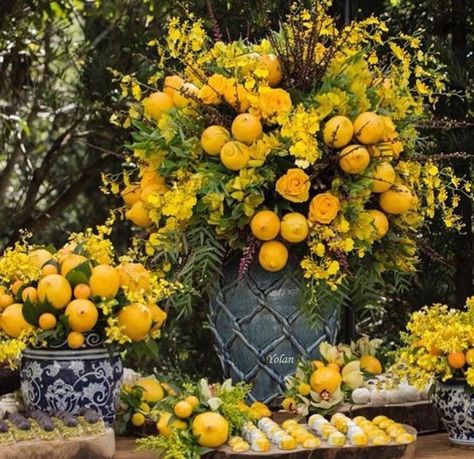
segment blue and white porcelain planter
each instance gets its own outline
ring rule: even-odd
[[[74,350],[66,349],[41,349],[27,348],[22,355],[20,376],[22,392],[25,404],[28,409],[37,409],[47,412],[66,411],[75,415],[82,407],[92,408],[101,414],[105,423],[111,426],[114,421],[119,401],[123,368],[119,353],[112,354],[104,347],[99,347]]]
[[[436,384],[432,398],[434,406],[438,413],[442,422],[449,434],[449,439],[452,444],[474,448],[474,393],[467,390],[466,380],[460,379],[454,379],[443,383],[438,381]]]

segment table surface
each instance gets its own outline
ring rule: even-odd
[[[417,440],[415,459],[466,459],[470,458],[474,459],[474,450],[450,446],[446,433],[439,434],[427,435],[419,436]],[[116,437],[117,449],[114,459],[156,459],[156,454],[148,452],[133,452],[135,445],[135,438],[129,437]]]

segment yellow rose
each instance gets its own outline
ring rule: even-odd
[[[289,169],[286,174],[278,179],[276,183],[276,191],[286,199],[292,202],[299,203],[307,201],[309,197],[310,179],[306,173],[300,169]]]
[[[272,118],[272,117],[287,113],[292,109],[292,102],[289,93],[284,90],[280,88],[276,89],[268,88],[262,88],[260,96],[260,104],[261,110],[263,117],[268,118]]]
[[[199,97],[202,102],[206,105],[217,105],[221,102],[221,97],[218,92],[208,85],[204,85],[200,90],[199,93]]]
[[[225,88],[224,95],[225,99],[230,105],[238,109],[239,112],[245,112],[249,109],[250,105],[250,101],[248,99],[248,93],[246,89],[241,85],[236,85],[230,84]]]
[[[324,224],[328,224],[332,222],[336,217],[340,209],[340,202],[338,198],[330,193],[328,192],[316,195],[310,202],[309,215],[309,221],[316,222]]]

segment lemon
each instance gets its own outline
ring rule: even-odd
[[[130,207],[134,205],[135,203],[139,201],[141,192],[139,184],[135,183],[134,184],[130,184],[125,187],[125,188],[121,193],[121,195],[126,205]]]
[[[21,296],[24,303],[28,300],[32,303],[36,302],[38,298],[38,294],[36,288],[29,286],[31,287],[27,287],[23,290]]]
[[[197,101],[199,97],[199,90],[194,84],[190,83],[183,83],[179,90],[175,91],[172,99],[175,106],[179,108],[183,108],[189,106],[195,106],[199,103]]]
[[[22,304],[15,303],[6,307],[0,316],[0,320],[1,326],[4,332],[9,336],[13,338],[18,338],[22,332],[31,329],[31,327],[25,319],[22,313]]]
[[[324,143],[330,147],[339,149],[348,145],[352,138],[354,133],[354,128],[352,123],[350,119],[344,116],[334,116],[326,122],[323,132]]]
[[[145,98],[143,102],[145,114],[149,117],[157,121],[159,120],[163,113],[170,111],[174,106],[173,99],[170,95],[160,91],[158,91]]]
[[[78,284],[74,289],[73,293],[75,298],[78,299],[88,299],[91,295],[91,291],[90,287],[86,284]]]
[[[16,296],[19,292],[20,290],[23,286],[23,282],[19,280],[16,280],[11,286],[10,288],[14,296]]]
[[[232,134],[237,141],[250,145],[259,138],[260,138],[263,132],[263,128],[261,123],[259,119],[254,115],[249,113],[244,113],[237,116],[234,120],[231,127]]]
[[[383,140],[385,133],[385,124],[382,118],[374,112],[364,112],[357,117],[354,122],[354,133],[357,140],[363,144],[375,144]]]
[[[304,241],[307,237],[309,232],[309,228],[307,220],[305,216],[300,213],[296,212],[292,212],[283,216],[281,223],[280,231],[281,237],[287,241],[292,243],[296,243]]]
[[[152,318],[153,326],[151,330],[154,331],[161,328],[167,317],[167,313],[160,308],[157,304],[152,303],[148,305],[148,307],[151,313]]]
[[[83,345],[84,341],[84,335],[79,332],[73,331],[68,334],[67,339],[68,346],[72,349],[77,349],[81,347]]]
[[[385,214],[377,209],[372,209],[368,211],[370,215],[377,234],[377,239],[381,238],[387,234],[389,227],[389,222]]]
[[[323,367],[315,370],[312,374],[310,378],[310,385],[313,390],[319,394],[325,391],[332,394],[339,388],[342,382],[342,378],[339,372],[332,368],[328,367]]]
[[[221,414],[214,412],[205,412],[196,416],[193,421],[192,426],[193,435],[197,438],[199,445],[206,447],[215,448],[220,446],[226,442],[229,434],[229,426],[227,421]]]
[[[343,171],[349,174],[361,174],[366,168],[370,162],[370,156],[366,148],[356,144],[345,147],[340,153],[339,158],[339,165]]]
[[[212,156],[218,156],[222,148],[225,144],[231,140],[231,136],[229,132],[225,127],[217,125],[212,125],[203,131],[201,138],[201,145],[204,151],[208,154]]]
[[[288,251],[285,245],[278,241],[271,241],[263,243],[261,247],[259,253],[259,262],[263,269],[271,272],[275,272],[279,271],[284,268],[287,262],[288,258]]]
[[[51,313],[43,313],[39,318],[39,327],[44,330],[51,330],[55,328],[57,323],[57,320],[55,316]]]
[[[12,296],[8,294],[4,294],[0,295],[0,310],[2,310],[14,303],[14,300]]]
[[[165,77],[164,81],[163,92],[167,94],[171,97],[173,97],[174,93],[181,88],[181,87],[184,83],[183,79],[177,75],[171,75],[173,76],[169,76]]]
[[[131,221],[137,226],[145,228],[150,226],[153,223],[150,217],[149,212],[145,205],[142,201],[138,201],[126,212],[125,217]]]
[[[266,78],[268,83],[270,87],[276,87],[281,82],[282,78],[282,73],[280,64],[278,59],[275,55],[271,54],[265,54],[260,57],[260,60],[265,66],[268,71],[268,75]]]
[[[193,409],[196,409],[199,405],[199,399],[195,396],[191,395],[187,397],[186,396],[185,400],[187,403],[191,405]]]
[[[250,152],[248,147],[243,143],[235,141],[228,141],[221,149],[220,154],[220,158],[225,167],[231,170],[237,171],[245,167],[248,163],[250,159]]]
[[[466,361],[468,365],[473,366],[474,366],[474,349],[470,348],[466,353]]]
[[[261,210],[256,213],[253,217],[250,223],[251,230],[254,236],[261,240],[266,241],[274,239],[278,234],[280,230],[280,220],[277,214],[270,210]]]
[[[66,308],[65,314],[68,318],[69,325],[72,330],[78,332],[83,332],[90,331],[96,324],[98,320],[98,310],[94,303],[86,299],[76,299],[69,303]]]
[[[47,264],[42,268],[41,273],[42,277],[44,277],[51,274],[58,274],[58,270],[57,267],[53,264]]]
[[[383,370],[381,362],[375,357],[370,355],[365,355],[360,358],[360,366],[361,370],[368,372],[372,374],[377,375],[381,374]]]
[[[174,407],[174,412],[177,417],[182,418],[187,418],[192,414],[193,408],[187,401],[179,401]]]
[[[121,310],[118,315],[118,322],[120,327],[122,327],[124,334],[128,336],[133,341],[140,341],[144,339],[150,330],[152,325],[152,316],[148,307],[138,303],[132,303]]]
[[[60,274],[64,277],[72,270],[81,264],[87,261],[87,258],[81,255],[75,254],[71,254],[62,261],[61,265]]]
[[[36,249],[29,254],[29,258],[32,264],[39,268],[41,268],[49,261],[53,258],[53,256],[48,250],[44,249]]]
[[[390,189],[395,182],[396,174],[394,169],[389,162],[383,162],[376,165],[373,171],[372,176],[373,180],[371,188],[374,193],[381,193],[386,191]]]
[[[162,387],[160,383],[156,379],[152,378],[142,378],[136,381],[135,385],[144,388],[143,392],[142,397],[146,402],[155,403],[161,401],[164,397],[164,392]]]
[[[311,391],[311,387],[309,384],[305,383],[300,383],[298,387],[298,393],[303,396],[305,396],[309,395]]]
[[[172,414],[168,412],[162,412],[158,421],[156,425],[158,430],[161,435],[165,437],[169,437],[174,429],[184,429],[187,427],[187,423],[185,421],[177,419],[170,422]]]
[[[131,421],[134,426],[139,427],[143,426],[145,422],[145,416],[141,413],[140,413],[137,412],[132,415]]]
[[[396,185],[392,187],[392,188],[385,192],[380,194],[379,202],[380,206],[384,212],[391,214],[401,214],[409,210],[412,206],[414,201],[414,197],[411,192],[409,188],[403,185]]]
[[[297,403],[295,399],[291,397],[287,397],[283,400],[282,404],[282,408],[287,411],[292,411],[294,407],[295,407]]]
[[[112,298],[116,296],[120,287],[120,276],[117,270],[112,266],[105,264],[101,264],[93,268],[92,273],[89,280],[89,284],[92,295],[101,297]]]
[[[72,288],[66,278],[58,274],[51,274],[42,278],[38,283],[37,289],[38,291],[38,297],[41,302],[47,301],[56,309],[61,309],[65,307],[71,299],[72,293]]]
[[[120,278],[120,283],[122,287],[127,287],[129,291],[136,292],[134,291],[144,290],[148,289],[150,281],[150,275],[148,271],[143,264],[139,263],[122,263],[117,268]]]

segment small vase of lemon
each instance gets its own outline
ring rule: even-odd
[[[113,422],[119,398],[122,370],[119,351],[137,342],[158,337],[159,330],[166,318],[166,313],[156,304],[165,294],[161,284],[143,265],[128,258],[117,261],[106,231],[102,228],[96,235],[90,230],[73,236],[68,244],[59,250],[35,247],[23,242],[5,251],[0,260],[0,277],[2,281],[0,300],[2,311],[0,319],[2,341],[0,355],[13,362],[21,356],[20,381],[26,408],[47,411],[67,411],[74,414],[84,406],[99,410],[108,424]]]

